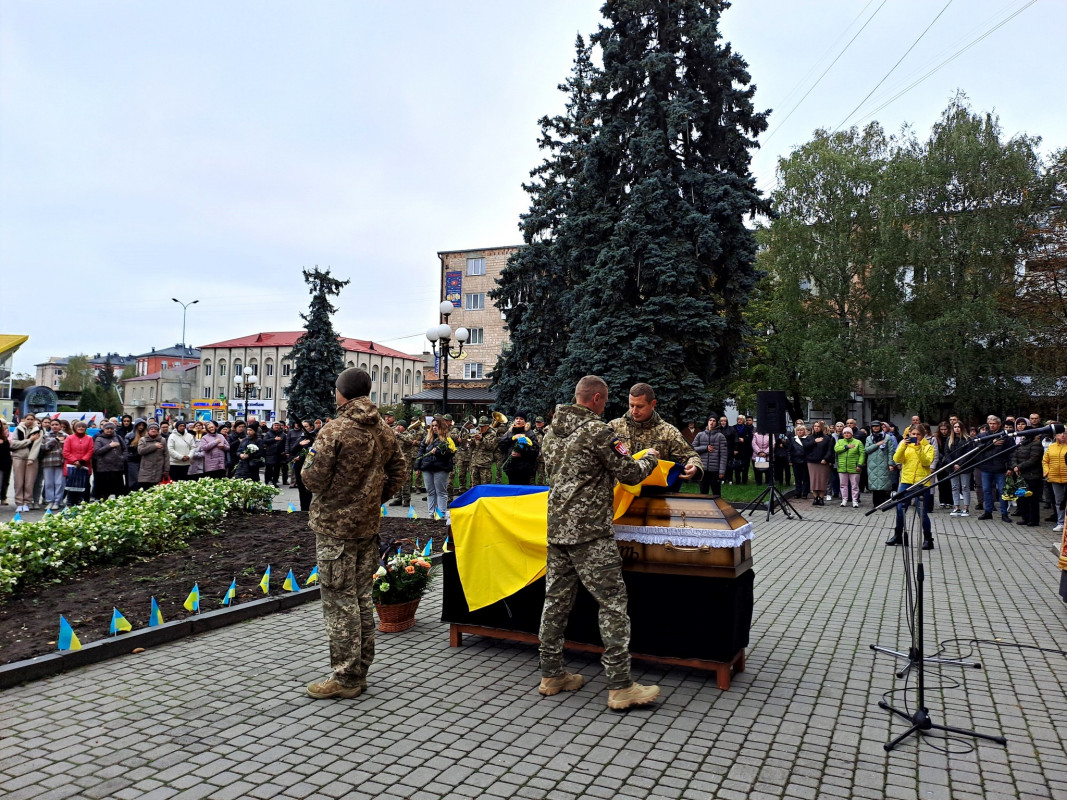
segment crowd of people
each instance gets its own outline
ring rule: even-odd
[[[322,419],[291,426],[280,422],[262,423],[254,419],[234,422],[196,421],[160,422],[127,416],[105,420],[98,429],[90,432],[85,423],[26,413],[13,430],[0,418],[0,505],[8,505],[8,487],[13,488],[15,510],[22,512],[44,508],[54,511],[93,499],[101,500],[172,481],[233,477],[265,482],[277,487],[284,482],[299,489],[302,509],[307,511],[312,497],[300,482],[300,467],[323,424]]]

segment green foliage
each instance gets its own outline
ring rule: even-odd
[[[590,373],[602,375],[613,389],[607,413],[615,416],[624,411],[628,386],[644,380],[655,386],[661,414],[670,419],[702,416],[712,388],[729,374],[739,354],[744,326],[742,312],[756,283],[754,235],[743,224],[745,215],[772,213],[751,180],[749,149],[766,126],[766,113],[756,113],[746,64],[719,35],[721,5],[690,0],[621,0],[603,5],[607,21],[590,39],[603,55],[603,69],[595,68],[580,38],[572,78],[561,87],[570,96],[564,116],[542,120],[541,147],[550,153],[527,188],[532,204],[522,223],[528,246],[510,261],[494,297],[504,310],[513,345],[493,373],[503,406],[529,405],[542,412],[554,401],[569,399],[580,376]]]
[[[131,378],[136,377],[137,373],[136,363],[131,363],[126,366],[123,370],[121,375],[120,380],[125,380]]]
[[[334,385],[337,377],[344,368],[344,350],[333,327],[331,317],[336,310],[328,298],[337,296],[350,281],[342,281],[332,277],[329,269],[322,271],[317,268],[302,271],[312,296],[309,312],[301,315],[305,322],[305,332],[295,344],[288,358],[294,362],[288,404],[290,415],[299,420],[331,417],[336,409]]]
[[[386,562],[385,567],[380,567],[375,574],[372,592],[374,603],[384,605],[395,605],[421,598],[432,584],[437,572],[428,560],[417,554],[406,554],[398,553]]]
[[[84,504],[34,522],[0,524],[0,596],[14,593],[44,580],[65,577],[93,564],[120,562],[134,556],[155,554],[181,549],[189,538],[217,523],[234,510],[269,510],[271,499],[278,491],[271,486],[243,480],[220,479],[176,482],[102,502]]]
[[[98,384],[94,382],[88,384],[81,392],[77,408],[78,411],[98,411],[102,410],[103,399],[101,389]]]
[[[70,357],[59,385],[59,391],[68,391],[73,392],[82,391],[88,386],[95,381],[95,371],[89,364],[86,355],[76,355]]]

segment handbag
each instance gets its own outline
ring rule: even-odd
[[[71,492],[87,492],[89,481],[89,470],[84,467],[78,467],[73,465],[69,465],[66,470],[66,475],[65,490]]]
[[[753,468],[757,470],[767,470],[769,467],[769,463],[767,459],[763,457],[757,457],[753,459]]]

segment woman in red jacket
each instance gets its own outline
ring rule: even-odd
[[[74,434],[67,437],[63,446],[64,462],[67,468],[67,505],[76,505],[87,499],[94,447],[94,439],[87,435],[87,424],[80,420],[73,423]]]

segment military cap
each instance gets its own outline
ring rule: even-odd
[[[544,423],[545,421],[543,417],[542,416],[538,416],[534,419],[535,423]]]
[[[448,422],[453,422],[453,418],[451,414],[444,414],[442,418],[442,419]]]
[[[406,427],[408,423],[407,420],[401,419],[397,418],[399,419],[396,419],[396,423],[399,427],[400,426]]]
[[[485,416],[481,416],[478,420],[478,426],[486,426],[490,424],[490,420]]]

